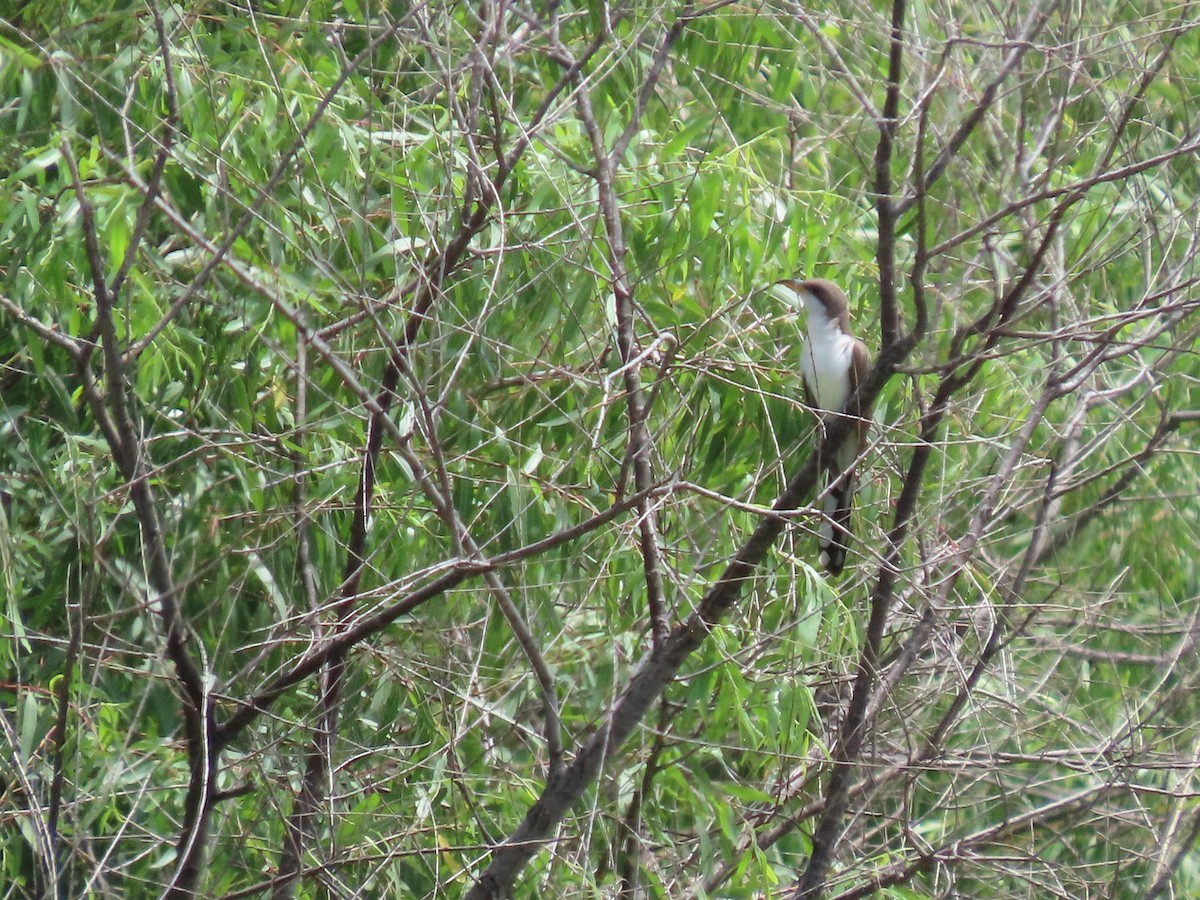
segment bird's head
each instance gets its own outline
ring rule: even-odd
[[[827,279],[810,279],[801,281],[794,279],[783,279],[770,286],[769,293],[793,309],[803,308],[808,317],[818,316],[826,320],[837,321],[848,326],[849,305],[845,295],[837,285]]]

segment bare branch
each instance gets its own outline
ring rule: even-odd
[[[996,100],[1000,89],[1020,63],[1026,53],[1033,48],[1035,39],[1045,27],[1051,15],[1060,4],[1060,0],[1036,3],[1029,13],[1018,35],[1008,42],[1008,51],[997,73],[985,88],[977,104],[961,122],[949,140],[938,153],[924,177],[925,186],[931,185],[939,181],[946,169],[981,122]],[[915,191],[896,203],[896,216],[902,216],[918,201],[920,193]]]

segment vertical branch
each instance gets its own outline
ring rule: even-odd
[[[948,398],[934,405],[922,418],[921,438],[914,454],[898,501],[876,585],[870,599],[870,616],[854,683],[854,687],[834,752],[834,767],[826,793],[826,807],[814,834],[812,854],[794,892],[794,900],[816,900],[824,894],[826,875],[837,849],[854,769],[864,739],[866,713],[875,682],[880,652],[899,569],[900,549],[907,535],[909,522],[916,509],[924,474]],[[896,292],[895,247],[896,212],[892,195],[891,165],[898,122],[903,54],[903,28],[906,0],[893,0],[892,7],[886,96],[879,122],[880,134],[875,157],[875,192],[878,222],[877,261],[879,265],[882,357],[900,345],[900,322]]]
[[[877,582],[870,598],[870,612],[864,644],[856,671],[853,691],[833,754],[833,770],[826,790],[823,811],[812,840],[812,854],[792,896],[797,900],[814,900],[824,894],[826,875],[835,855],[842,832],[842,821],[848,807],[854,772],[867,730],[867,711],[873,692],[884,634],[899,572],[900,552],[917,505],[926,470],[948,402],[948,396],[935,402],[922,418],[919,441],[914,453],[898,500]]]
[[[633,319],[634,300],[626,263],[627,250],[613,172],[638,125],[674,45],[682,33],[686,19],[681,15],[666,33],[647,77],[638,95],[634,112],[611,152],[605,148],[603,135],[595,116],[589,93],[577,74],[576,109],[588,135],[595,164],[593,171],[606,235],[606,256],[610,270],[616,321],[616,338],[626,399],[628,426],[628,456],[632,462],[636,492],[643,492],[654,482],[650,456],[652,447],[646,422],[649,408],[644,398],[641,383],[641,365]],[[662,555],[658,533],[657,514],[653,502],[647,501],[639,511],[639,542],[647,591],[647,600],[653,644],[658,647],[666,639],[670,626],[666,605]],[[564,47],[559,54],[570,59]]]
[[[627,406],[629,455],[632,461],[635,489],[640,492],[653,482],[649,434],[646,425],[646,409],[641,387],[641,370],[633,321],[633,296],[624,262],[626,252],[622,227],[608,155],[604,150],[601,134],[586,91],[580,90],[576,100],[579,112],[591,139],[596,163],[595,174],[607,237],[607,246],[616,314],[616,336]],[[670,626],[666,608],[662,561],[657,528],[657,516],[653,501],[647,501],[639,511],[638,528],[653,642],[657,646],[664,640]]]
[[[329,760],[332,726],[330,710],[322,707],[314,729],[313,744],[306,757],[305,773],[292,815],[286,822],[279,871],[279,879],[271,895],[277,897],[291,897],[293,878],[300,871],[305,840],[311,833],[314,822],[313,818],[323,792],[324,771]],[[310,608],[316,610],[318,603],[317,587],[313,578],[310,551],[309,529],[306,521],[304,459],[300,450],[292,450],[291,455],[294,472],[293,502],[296,510],[297,550],[296,562]],[[297,432],[305,427],[308,383],[308,343],[304,332],[298,329],[296,351],[296,388],[295,417]],[[331,665],[323,672],[320,695],[323,702],[334,691],[340,690],[340,672],[336,672],[339,682],[336,686],[329,681],[334,675],[335,666]],[[373,468],[370,473],[364,468],[358,489],[360,499],[368,478],[373,485]],[[361,553],[357,557],[351,548],[349,563],[356,573],[362,569]],[[350,547],[362,546],[354,542],[360,505],[356,502]],[[360,541],[365,541],[365,521],[361,526]],[[298,432],[295,443],[302,447],[303,441]]]
[[[618,834],[621,841],[617,867],[621,900],[635,900],[639,895],[639,866],[642,855],[642,811],[651,792],[655,777],[662,767],[661,756],[667,745],[667,730],[677,708],[671,706],[664,698],[660,702],[659,715],[654,739],[645,763],[641,780],[622,820]]]
[[[644,397],[641,382],[641,362],[633,319],[634,297],[626,264],[627,250],[614,176],[647,107],[674,46],[685,28],[690,1],[664,36],[637,97],[634,110],[611,150],[607,150],[585,84],[577,77],[576,109],[590,140],[595,166],[593,170],[606,236],[606,254],[610,271],[616,321],[616,340],[626,398],[628,433],[626,457],[632,464],[636,492],[643,492],[653,483],[652,446],[647,423],[651,402]],[[666,599],[656,503],[648,499],[639,505],[638,530],[653,648],[661,648],[671,631]],[[622,821],[623,839],[619,858],[622,897],[636,895],[642,802],[649,793],[665,741],[665,727],[670,715],[665,702],[661,708],[660,727],[644,771],[642,782]],[[672,355],[668,347],[663,366]]]
[[[300,449],[293,449],[289,453],[293,468],[293,504],[295,508],[297,541],[296,565],[309,609],[315,612],[319,604],[318,588],[314,574],[312,559],[312,542],[307,507],[308,486],[303,454]],[[296,339],[296,396],[294,412],[295,424],[294,444],[299,448],[306,442],[308,395],[308,342],[304,331],[298,331]]]
[[[54,896],[63,894],[65,873],[61,867],[59,829],[64,779],[64,752],[66,748],[72,690],[83,641],[84,630],[95,587],[93,573],[90,568],[86,576],[81,577],[78,602],[67,601],[67,612],[69,635],[66,655],[56,697],[58,707],[53,731],[54,739],[53,761],[46,820],[52,857],[46,861],[47,883],[41,890],[42,896]],[[93,520],[89,517],[88,528]]]
[[[915,225],[916,235],[916,250],[909,278],[912,290],[916,317],[911,331],[905,339],[913,343],[923,337],[928,327],[928,306],[925,289],[925,275],[930,259],[928,239],[927,197],[928,181],[924,161],[930,103],[932,99],[932,91],[921,106],[914,152],[913,171],[913,191],[917,208]]]
[[[881,347],[886,350],[899,341],[900,323],[896,287],[895,248],[895,235],[897,212],[893,198],[891,167],[898,124],[903,52],[903,23],[905,12],[905,0],[893,0],[892,7],[886,96],[878,126],[880,134],[875,156],[874,190],[878,224],[878,239],[876,257],[879,270],[881,327]]]
[[[93,209],[85,191],[71,147],[65,140],[61,148],[70,172],[79,206],[86,253],[92,280],[96,311],[95,330],[100,336],[105,389],[103,396],[94,382],[86,356],[81,354],[79,368],[86,400],[102,430],[121,475],[127,483],[140,529],[148,581],[153,593],[151,608],[157,611],[164,631],[166,657],[172,661],[181,690],[187,752],[190,772],[181,831],[177,846],[178,863],[164,896],[171,897],[193,896],[198,882],[213,796],[217,763],[212,714],[204,676],[187,648],[189,631],[180,608],[151,485],[139,423],[131,403],[129,379],[113,320],[113,296],[106,281]]]

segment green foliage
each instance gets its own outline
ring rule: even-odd
[[[554,38],[524,6],[481,46],[488,24],[472,5],[340,2],[159,6],[171,51],[164,57],[151,4],[33,1],[0,29],[0,357],[0,709],[5,727],[0,878],[14,897],[45,887],[45,812],[61,788],[53,865],[64,895],[157,896],[172,876],[189,775],[181,700],[148,573],[144,528],[82,372],[107,391],[88,238],[95,236],[102,279],[129,272],[113,311],[135,424],[192,653],[206,676],[219,722],[336,631],[369,412],[333,360],[376,396],[426,277],[438,280],[403,369],[384,443],[356,617],[385,609],[465,555],[404,454],[415,452],[485,555],[511,553],[587,520],[634,490],[610,242],[596,188],[594,147],[573,96],[585,92],[608,147],[641,115],[614,174],[655,476],[675,487],[654,499],[671,623],[686,619],[808,454],[813,429],[795,371],[801,324],[762,289],[792,274],[835,278],[853,299],[854,329],[879,351],[875,123],[856,94],[883,106],[887,26],[870,5],[849,5],[811,23],[780,5],[734,5],[688,19],[643,110],[641,94],[676,7],[564,3]],[[774,821],[818,801],[866,638],[870,598],[924,413],[944,380],[981,360],[979,379],[947,400],[913,526],[898,547],[899,582],[878,671],[895,664],[928,613],[927,642],[872,706],[867,772],[894,773],[859,797],[838,884],[853,886],[1093,787],[1098,806],[1137,799],[1137,818],[1103,817],[1082,801],[982,848],[881,885],[887,897],[943,896],[950,869],[959,894],[999,896],[1151,879],[1166,819],[1194,816],[1195,675],[1185,667],[1199,582],[1197,474],[1176,435],[1155,441],[1165,412],[1196,409],[1193,311],[1197,177],[1191,154],[1082,188],[1044,260],[1038,246],[1063,199],[1097,173],[1169,153],[1190,138],[1200,79],[1197,31],[1182,34],[1157,78],[1139,83],[1165,45],[1168,22],[1105,3],[1079,20],[1056,14],[979,128],[897,225],[902,318],[917,319],[911,274],[922,249],[953,241],[923,271],[930,326],[876,405],[876,440],[860,492],[854,572],[833,587],[812,568],[812,519],[800,517],[683,673],[522,879],[524,895],[615,896],[628,849],[626,816],[639,798],[635,865],[650,896],[750,897],[787,889],[812,851],[813,814],[759,848]],[[322,814],[307,848],[299,895],[460,896],[542,793],[548,769],[541,690],[488,585],[475,577],[420,606],[351,650]],[[569,760],[623,689],[651,643],[637,510],[498,571],[552,672]],[[247,892],[275,874],[320,708],[321,681],[313,677],[288,690],[222,753],[202,894]],[[910,188],[994,78],[1014,28],[986,11],[923,3],[911,11],[894,182]],[[987,311],[1036,259],[1035,290],[997,334]],[[955,699],[996,628],[1007,644],[960,706]],[[483,198],[485,220],[448,272],[436,266]],[[1121,348],[1044,406],[1038,401],[1100,348]],[[1018,596],[1007,592],[1028,548],[1056,540]],[[581,60],[598,34],[601,48],[557,94],[565,52]],[[1194,851],[1178,867],[1180,896],[1200,883]],[[1110,503],[1108,492],[1128,470],[1153,473]],[[146,195],[161,147],[169,140],[155,207]],[[997,846],[1028,859],[1027,870],[1002,866]],[[83,363],[46,332],[83,341]],[[1052,530],[1037,537],[1045,499],[1054,499]],[[937,752],[904,768],[936,734]]]

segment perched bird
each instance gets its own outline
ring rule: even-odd
[[[788,279],[774,284],[772,293],[791,306],[802,305],[806,314],[808,335],[801,349],[800,365],[806,401],[824,421],[839,414],[852,416],[856,425],[836,454],[821,462],[829,477],[823,510],[825,515],[819,530],[819,561],[831,575],[838,575],[845,566],[851,514],[855,489],[855,465],[866,446],[871,410],[862,408],[857,402],[848,408],[852,395],[870,369],[870,359],[866,346],[849,331],[849,303],[841,288],[824,278],[801,281]]]

